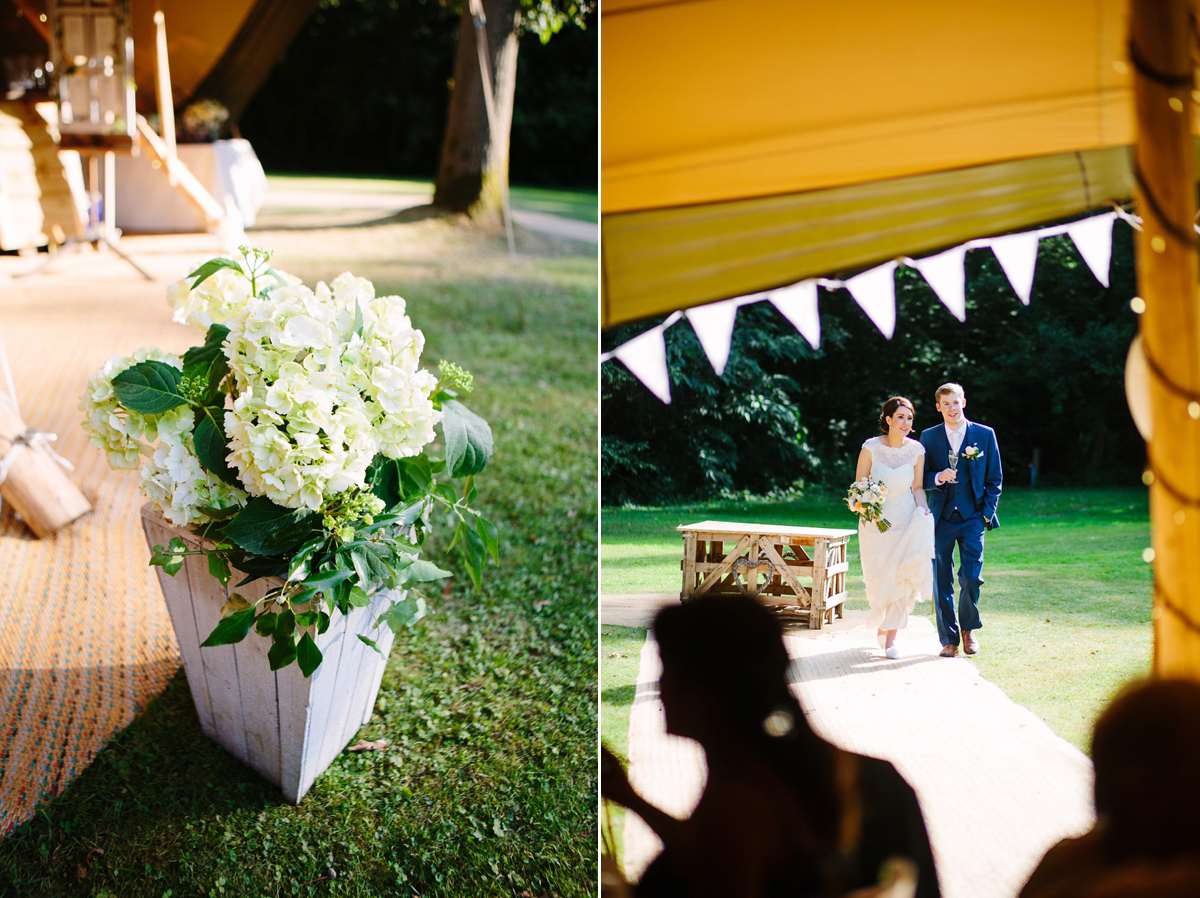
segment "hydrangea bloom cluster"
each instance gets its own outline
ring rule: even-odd
[[[102,368],[90,377],[77,407],[86,414],[82,427],[89,436],[89,442],[105,451],[110,466],[119,469],[137,469],[158,437],[159,419],[154,416],[145,416],[122,408],[118,403],[112,383],[113,378],[136,363],[148,360],[161,361],[178,369],[183,368],[179,357],[151,348],[138,350],[130,357],[114,356],[107,360]]]
[[[319,510],[327,498],[365,484],[367,469],[377,452],[393,459],[416,455],[434,438],[434,427],[440,417],[430,397],[438,379],[418,367],[425,340],[406,315],[402,297],[376,295],[371,282],[346,273],[312,291],[292,276],[272,271],[258,279],[256,296],[245,274],[226,268],[191,292],[176,288],[173,297],[177,320],[225,324],[230,331],[224,345],[236,397],[223,419],[232,463],[247,491],[286,507]]]
[[[78,406],[85,414],[83,425],[91,443],[103,449],[111,467],[125,469],[141,468],[141,487],[144,494],[174,524],[184,526],[210,518],[201,509],[219,509],[243,505],[248,498],[244,491],[223,482],[200,466],[192,444],[193,412],[189,406],[180,406],[158,415],[141,415],[118,405],[112,379],[140,361],[156,360],[181,370],[182,362],[179,357],[154,349],[141,349],[129,357],[113,356],[89,379]]]

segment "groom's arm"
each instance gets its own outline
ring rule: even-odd
[[[941,470],[934,467],[932,459],[933,455],[930,443],[925,432],[921,434],[920,440],[925,449],[924,476],[924,488],[927,490],[941,490],[943,485],[938,483],[936,479]]]
[[[1002,488],[1002,468],[1000,455],[994,430],[988,429],[990,448],[985,453],[984,494],[983,498],[982,513],[985,521],[991,521],[995,515]]]

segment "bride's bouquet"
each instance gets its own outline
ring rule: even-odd
[[[851,484],[845,501],[850,511],[856,513],[862,522],[874,522],[880,532],[885,532],[892,526],[882,513],[883,506],[888,490],[883,480],[874,480],[867,476]]]

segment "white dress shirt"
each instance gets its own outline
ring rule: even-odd
[[[961,427],[957,430],[952,429],[949,425],[944,425],[951,451],[957,454],[959,453],[967,431],[967,421],[964,419]]]

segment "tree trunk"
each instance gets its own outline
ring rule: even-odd
[[[440,209],[467,214],[476,219],[499,217],[507,188],[509,143],[515,89],[518,48],[517,31],[520,0],[481,0],[486,17],[487,60],[491,82],[495,120],[494,128],[489,124],[477,45],[477,34],[469,3],[464,0],[455,59],[454,81],[438,168],[433,204]]]

